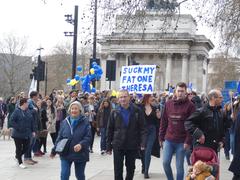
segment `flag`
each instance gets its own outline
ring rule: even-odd
[[[192,85],[194,85],[190,82],[188,85],[188,87],[192,92]]]
[[[31,95],[29,94],[33,91],[36,91],[37,89],[37,82],[34,78],[33,76],[33,78],[30,86],[28,95]]]
[[[170,85],[168,95],[170,95],[174,93],[174,90]]]
[[[238,94],[240,94],[240,82],[239,80],[237,90]]]

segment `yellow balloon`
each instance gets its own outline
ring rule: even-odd
[[[112,92],[111,96],[115,96],[116,97],[117,96],[117,92],[114,90],[112,90]]]
[[[91,68],[90,70],[90,74],[94,74],[95,72],[94,68]]]
[[[73,86],[77,84],[78,82],[78,80],[77,82],[74,78],[73,81]]]
[[[71,86],[73,86],[77,84],[79,82],[74,79],[72,79],[69,84]]]
[[[73,79],[72,79],[69,84],[70,86],[74,86],[74,82]]]

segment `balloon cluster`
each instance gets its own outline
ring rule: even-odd
[[[94,92],[92,93],[96,92],[96,89],[93,87],[92,86],[91,82],[93,81],[100,80],[103,73],[102,68],[95,62],[93,62],[92,65],[92,67],[89,72],[90,72],[89,74],[82,77],[78,76],[80,75],[75,75],[74,79],[67,79],[66,81],[69,86],[73,86],[80,82],[81,80],[82,84],[82,91],[85,92],[90,92],[88,93]],[[77,66],[77,71],[80,72],[82,71],[82,67],[81,66]]]

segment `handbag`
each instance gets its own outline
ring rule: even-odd
[[[48,130],[43,130],[41,131],[40,131],[37,133],[37,137],[42,138],[46,138],[48,134]]]
[[[66,138],[64,138],[60,140],[56,145],[55,152],[58,154],[63,155],[67,153],[69,149],[70,143],[71,142],[70,139]]]

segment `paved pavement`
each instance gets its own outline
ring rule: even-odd
[[[13,160],[15,148],[13,140],[6,140],[4,141],[1,136],[0,141],[0,179],[3,180],[59,180],[60,166],[60,162],[58,156],[54,159],[49,159],[49,153],[42,157],[36,157],[35,159],[39,161],[39,163],[35,165],[28,165],[28,169],[21,169],[15,164],[17,163]],[[86,179],[91,180],[113,180],[113,163],[112,156],[106,155],[100,155],[99,146],[99,137],[96,137],[95,140],[94,153],[90,155],[90,162],[87,163],[86,170]],[[162,159],[154,158],[153,156],[150,169],[150,178],[153,180],[166,180],[163,169],[162,164]],[[221,153],[221,163],[220,180],[231,180],[232,174],[227,170],[229,166],[230,162],[225,159],[223,153]],[[137,160],[136,165],[135,177],[133,178],[136,180],[140,180],[144,179],[141,173],[141,164],[140,160]],[[51,146],[51,142],[49,137],[48,139],[48,150],[50,153]],[[70,179],[73,180],[75,179],[74,174],[74,168],[72,168],[72,175]],[[175,159],[173,159],[173,169],[175,169]]]

